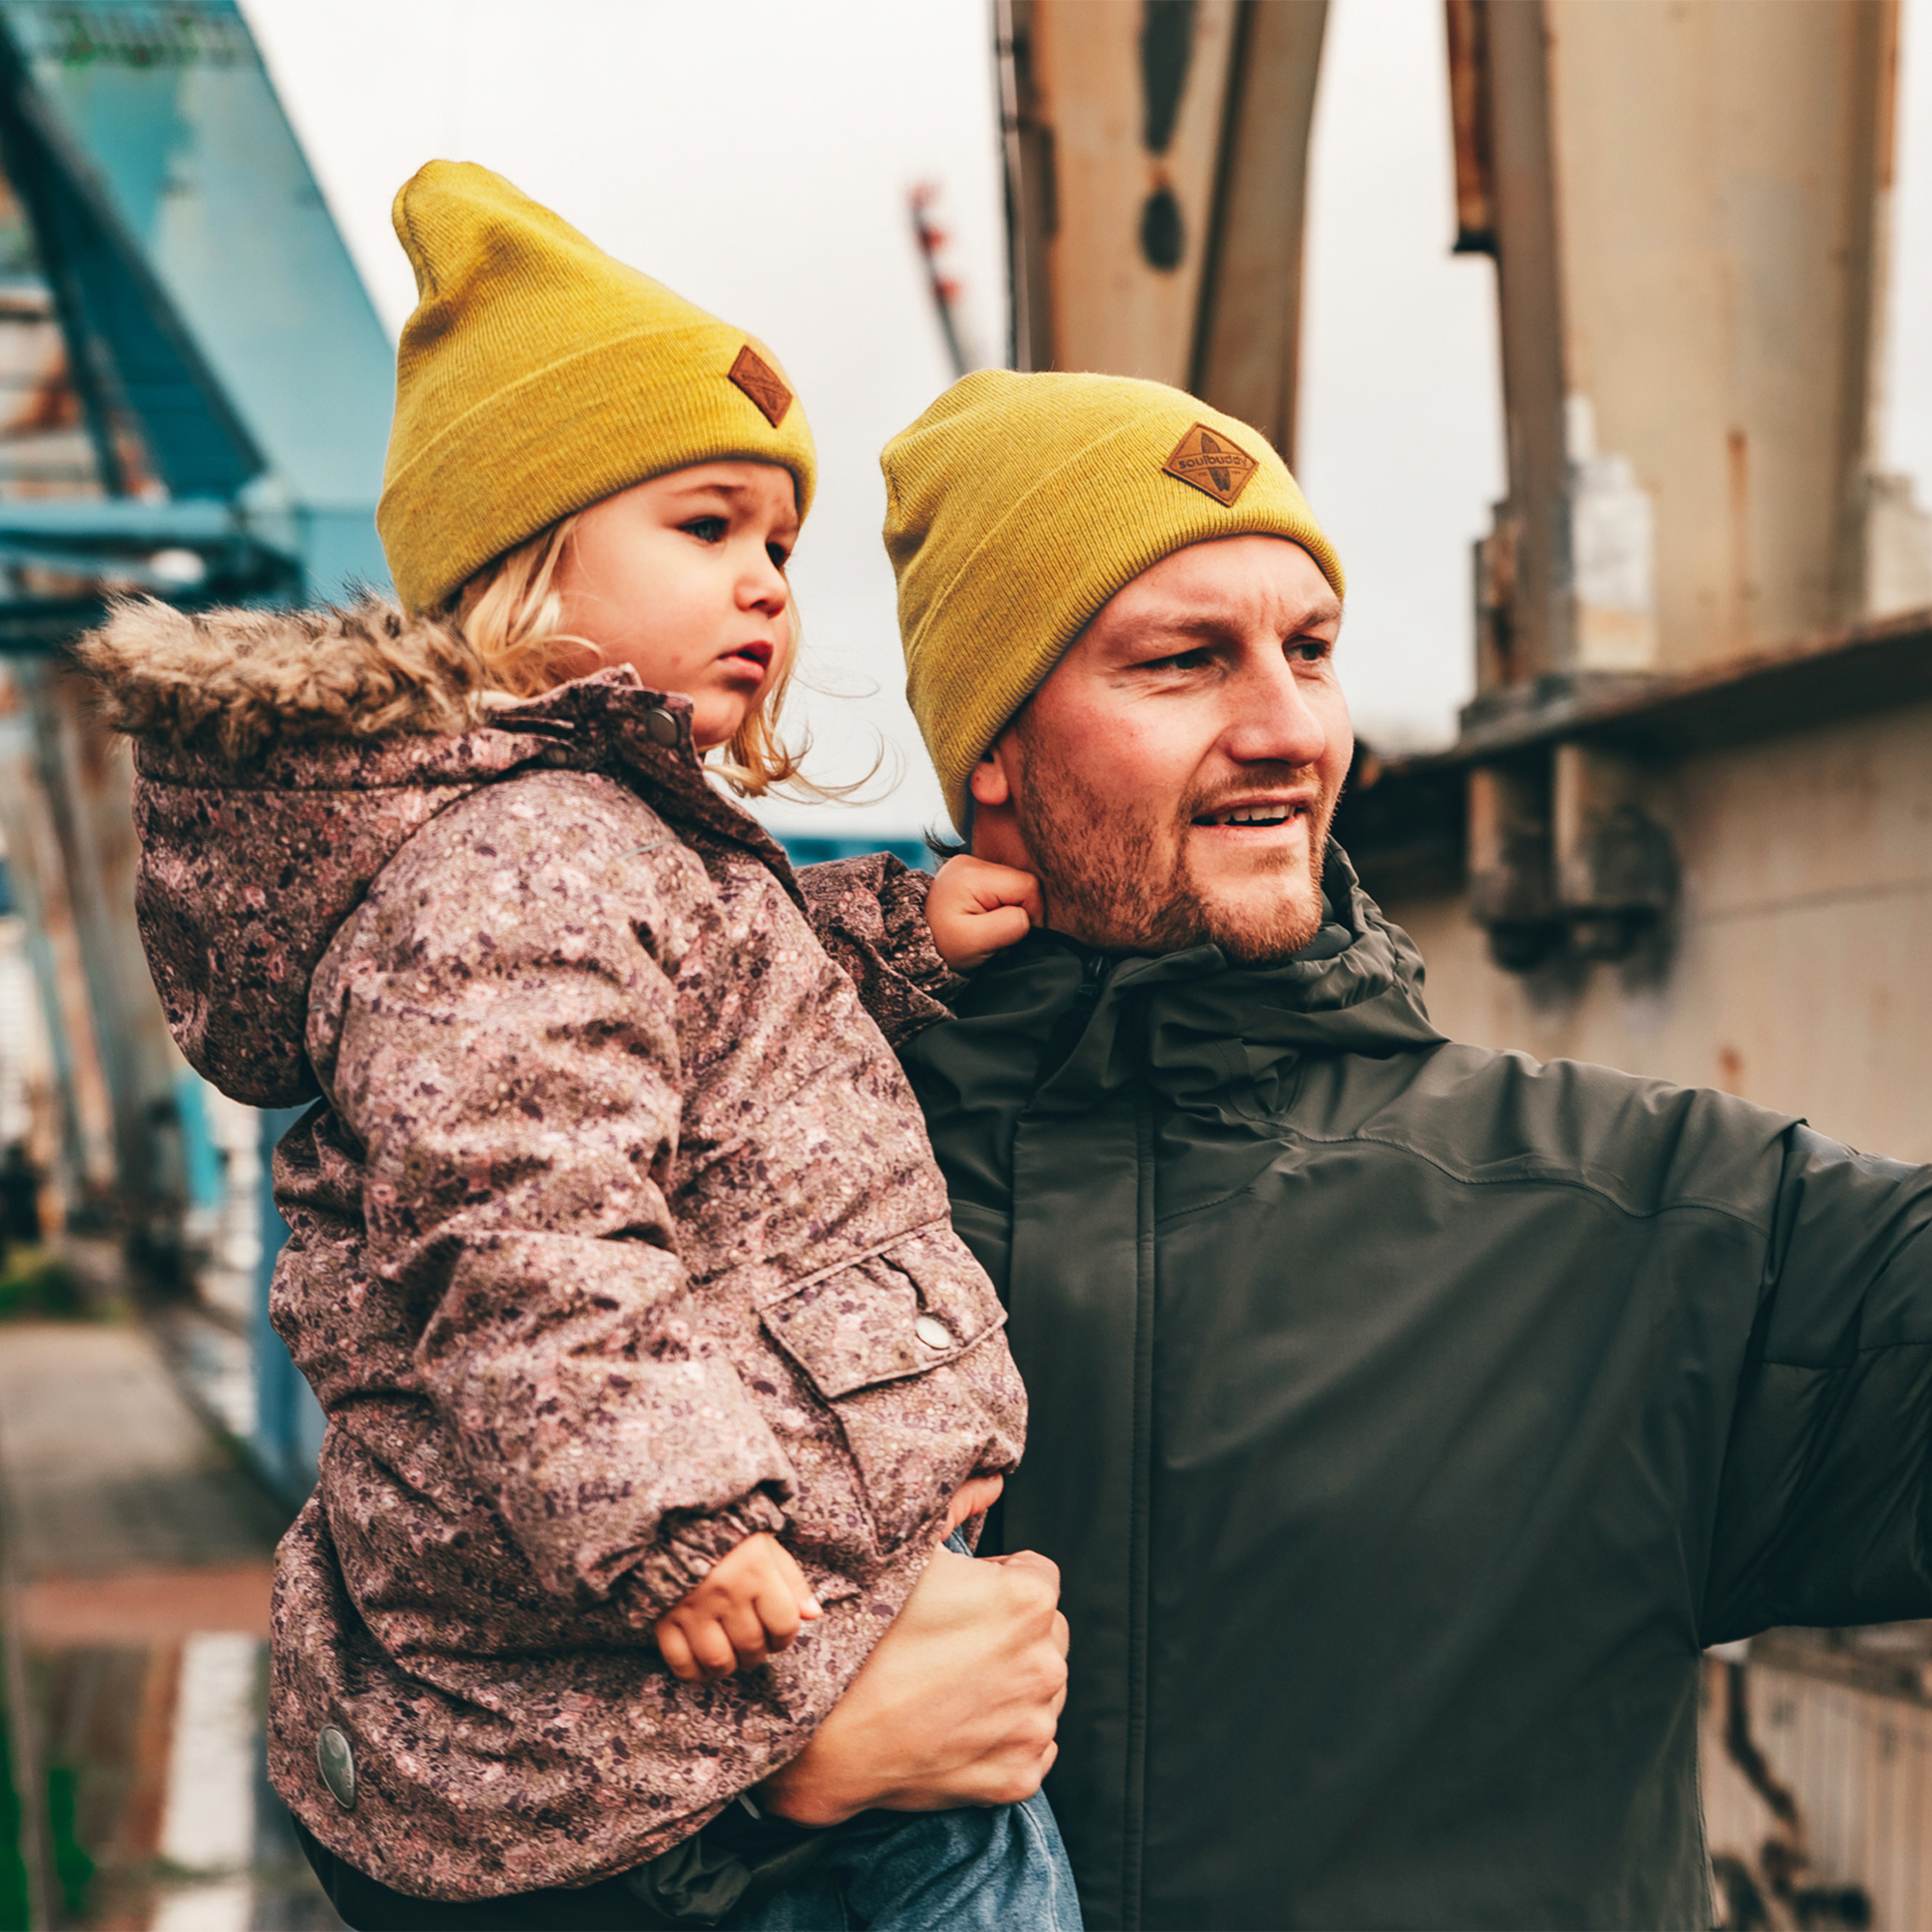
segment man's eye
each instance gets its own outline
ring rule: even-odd
[[[1287,644],[1286,651],[1291,661],[1308,664],[1316,664],[1325,661],[1329,654],[1329,646],[1325,641],[1319,639],[1293,639]]]
[[[1156,661],[1156,668],[1185,671],[1207,667],[1211,661],[1211,655],[1207,649],[1195,649],[1176,654]]]
[[[726,520],[718,516],[706,516],[693,519],[680,526],[680,529],[706,544],[716,544],[723,541],[726,533]]]

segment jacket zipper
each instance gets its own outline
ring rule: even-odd
[[[1145,1833],[1149,1626],[1151,1607],[1151,1386],[1156,1278],[1154,1213],[1153,1100],[1144,1082],[1136,1081],[1133,1088],[1137,1173],[1132,1442],[1132,1505],[1129,1552],[1129,1661],[1126,1814],[1123,1833],[1122,1924],[1125,1932],[1138,1932],[1143,1917],[1142,1884]]]

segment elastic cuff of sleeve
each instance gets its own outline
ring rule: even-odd
[[[910,984],[946,1005],[969,983],[938,952],[924,913],[930,883],[923,875],[903,869],[900,875],[889,881],[881,895],[879,910],[887,950],[896,970]]]
[[[691,1591],[722,1558],[757,1532],[777,1534],[787,1524],[784,1511],[764,1488],[756,1489],[720,1512],[704,1517],[688,1518],[667,1526],[653,1548],[632,1574],[632,1621],[641,1624],[652,1623]]]

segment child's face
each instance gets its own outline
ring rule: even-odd
[[[602,658],[562,667],[568,676],[620,664],[633,667],[647,687],[689,696],[694,705],[693,738],[699,752],[729,742],[757,698],[782,669],[793,639],[784,569],[800,527],[789,470],[760,462],[727,461],[694,466],[645,482],[602,500],[581,514],[555,581],[563,598],[562,628],[598,645]]]

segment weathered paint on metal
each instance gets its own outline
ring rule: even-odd
[[[1214,407],[1262,430],[1291,466],[1294,464],[1309,144],[1327,0],[1306,0],[1291,5],[1247,2],[1237,14],[1236,43],[1230,65],[1222,151],[1195,332],[1189,388]]]
[[[1787,1923],[1855,1923],[1856,1918],[1823,1916],[1818,1900],[1803,1918],[1774,1889],[1794,1851],[1803,1859],[1802,1886],[1824,1892],[1856,1889],[1867,1895],[1870,1923],[1886,1929],[1932,1925],[1932,1699],[1925,1694],[1932,1656],[1923,1625],[1858,1633],[1847,1643],[1832,1644],[1777,1634],[1752,1644],[1743,1672],[1751,1743],[1762,1760],[1761,1781],[1754,1781],[1740,1764],[1728,1735],[1730,1666],[1715,1658],[1706,1659],[1699,1739],[1707,1842],[1716,1861],[1736,1860],[1747,1867],[1768,1906]],[[1763,1784],[1789,1795],[1795,1815],[1787,1822],[1767,1799]]]
[[[35,88],[78,154],[270,467],[272,504],[305,513],[311,582],[327,592],[350,570],[379,583],[386,577],[372,524],[393,396],[393,355],[241,15],[230,0],[5,0],[0,16],[22,50]]]
[[[1487,85],[1489,14],[1483,0],[1444,0],[1454,158],[1457,227],[1454,253],[1495,253],[1496,243],[1493,191],[1493,142],[1491,100]]]
[[[1206,0],[1162,12],[1065,0],[1031,0],[1009,8],[1010,45],[1024,37],[1024,68],[1009,62],[1016,112],[1031,130],[1032,192],[1024,173],[1009,199],[1022,217],[1038,220],[1047,232],[1037,242],[1023,234],[1016,252],[1027,265],[1040,259],[1046,296],[1026,288],[1031,356],[1050,347],[1051,366],[1132,375],[1186,386],[1193,370],[1195,334],[1221,156],[1223,121],[1238,0]],[[1051,203],[1045,200],[1042,165],[1050,166]]]
[[[1067,0],[996,0],[996,24],[1007,181],[1016,367],[1105,370],[1180,385],[1259,429],[1293,460],[1297,385],[1308,151],[1326,0],[1166,0],[1143,8]]]
[[[58,1190],[63,1210],[104,1207],[115,1179],[113,1108],[101,1062],[65,867],[48,795],[41,781],[30,698],[15,670],[0,669],[0,835],[4,835],[12,878],[28,924],[30,952],[58,1084],[62,1150]]]
[[[1897,16],[1895,0],[1727,0],[1723,6],[1635,0],[1608,9],[1585,0],[1454,0],[1460,185],[1480,201],[1479,132],[1490,134],[1512,483],[1505,512],[1515,554],[1511,647],[1484,667],[1512,674],[1640,668],[1680,669],[1797,639],[1877,609],[1873,522],[1888,500],[1872,492],[1875,351],[1882,322]],[[1630,544],[1655,543],[1655,568],[1620,572],[1615,582],[1648,583],[1655,618],[1594,587],[1583,548],[1615,508],[1629,505]],[[1653,536],[1638,530],[1644,499],[1655,506]]]

